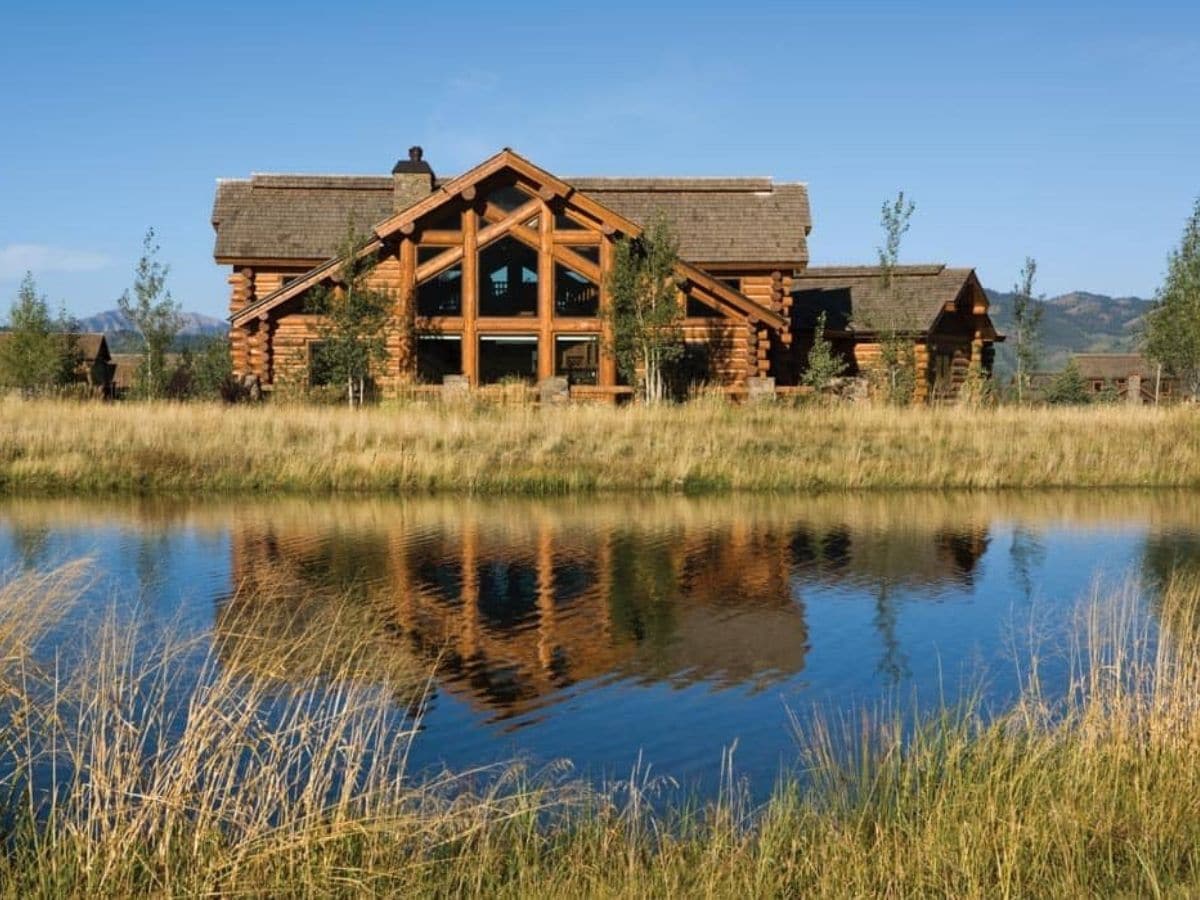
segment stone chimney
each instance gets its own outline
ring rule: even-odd
[[[408,158],[399,160],[393,168],[393,211],[397,213],[430,194],[433,190],[434,174],[428,163],[423,160],[423,150],[419,145],[409,148]]]

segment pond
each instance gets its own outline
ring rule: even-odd
[[[516,758],[538,765],[570,759],[576,772],[597,781],[627,775],[638,759],[703,795],[716,789],[723,750],[735,746],[734,768],[761,793],[798,757],[791,722],[817,712],[838,715],[890,701],[930,708],[974,690],[995,710],[1012,701],[1019,688],[1016,672],[1036,649],[1051,689],[1066,685],[1065,651],[1079,605],[1094,589],[1115,594],[1124,585],[1153,613],[1156,586],[1176,567],[1200,560],[1200,494],[1091,492],[831,495],[818,497],[588,497],[546,501],[445,498],[398,500],[274,500],[249,502],[0,500],[0,569],[8,573],[88,556],[95,570],[84,600],[54,634],[64,648],[94,627],[101,609],[205,641],[258,640],[247,660],[282,681],[322,676],[303,665],[304,646],[366,648],[360,678],[398,670],[433,674],[411,763],[417,770],[456,770]]]

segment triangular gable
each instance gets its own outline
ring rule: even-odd
[[[414,233],[418,219],[459,198],[472,199],[477,185],[489,177],[508,170],[535,185],[540,198],[548,202],[557,199],[567,203],[590,220],[604,233],[638,237],[643,230],[640,226],[586,195],[508,148],[504,149],[486,161],[436,188],[431,194],[379,223],[372,230],[372,236],[358,252],[359,258],[379,250],[389,237]],[[729,306],[741,316],[783,331],[789,326],[786,319],[689,263],[681,261],[677,266],[677,273],[683,280]],[[236,326],[243,325],[309,289],[334,273],[339,263],[339,258],[333,258],[231,316],[229,321]]]
[[[969,293],[970,312],[974,315],[982,315],[987,323],[984,337],[988,340],[1000,342],[1006,340],[997,330],[989,315],[990,302],[974,269],[970,269],[962,283],[951,304],[942,304],[936,312],[927,327],[927,331],[931,333],[936,329],[947,312],[950,305],[957,307],[965,295]]]

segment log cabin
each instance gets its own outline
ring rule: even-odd
[[[744,392],[750,384],[797,385],[802,377],[818,311],[830,306],[829,333],[853,374],[878,360],[880,323],[885,319],[916,344],[919,398],[953,392],[972,360],[990,371],[993,343],[1001,339],[987,317],[987,298],[972,270],[936,266],[906,267],[896,278],[901,290],[881,290],[877,269],[809,269],[810,208],[806,185],[763,178],[663,178],[557,177],[507,148],[457,177],[439,178],[416,146],[386,176],[262,175],[218,182],[212,217],[217,264],[230,267],[230,341],[235,374],[254,377],[267,392],[279,386],[320,384],[321,322],[306,299],[317,286],[336,287],[341,263],[337,251],[351,225],[365,236],[357,252],[374,264],[368,283],[396,298],[386,361],[374,375],[375,386],[384,394],[453,377],[472,387],[519,379],[535,385],[555,376],[568,380],[572,397],[626,393],[610,345],[606,283],[618,239],[639,237],[642,226],[658,213],[667,217],[680,243],[678,270],[685,351],[676,381]]]

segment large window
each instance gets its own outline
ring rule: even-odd
[[[462,314],[462,264],[456,264],[419,285],[416,291],[416,312],[419,317],[457,316]]]
[[[506,335],[502,336],[480,336],[479,341],[479,377],[481,383],[486,384],[512,380],[524,380],[532,382],[536,380],[538,369],[538,338],[534,335]]]
[[[555,315],[566,317],[594,317],[598,314],[599,300],[599,291],[596,285],[581,274],[561,264],[555,263]]]
[[[442,383],[444,376],[460,374],[462,370],[462,342],[458,336],[419,336],[416,341],[418,379],[423,383],[438,384]]]
[[[507,316],[534,316],[537,312],[538,275],[538,256],[537,251],[507,235],[479,251],[479,315],[488,317]]]
[[[570,384],[593,385],[598,384],[599,338],[595,335],[556,336],[554,344],[556,374],[567,377]]]

